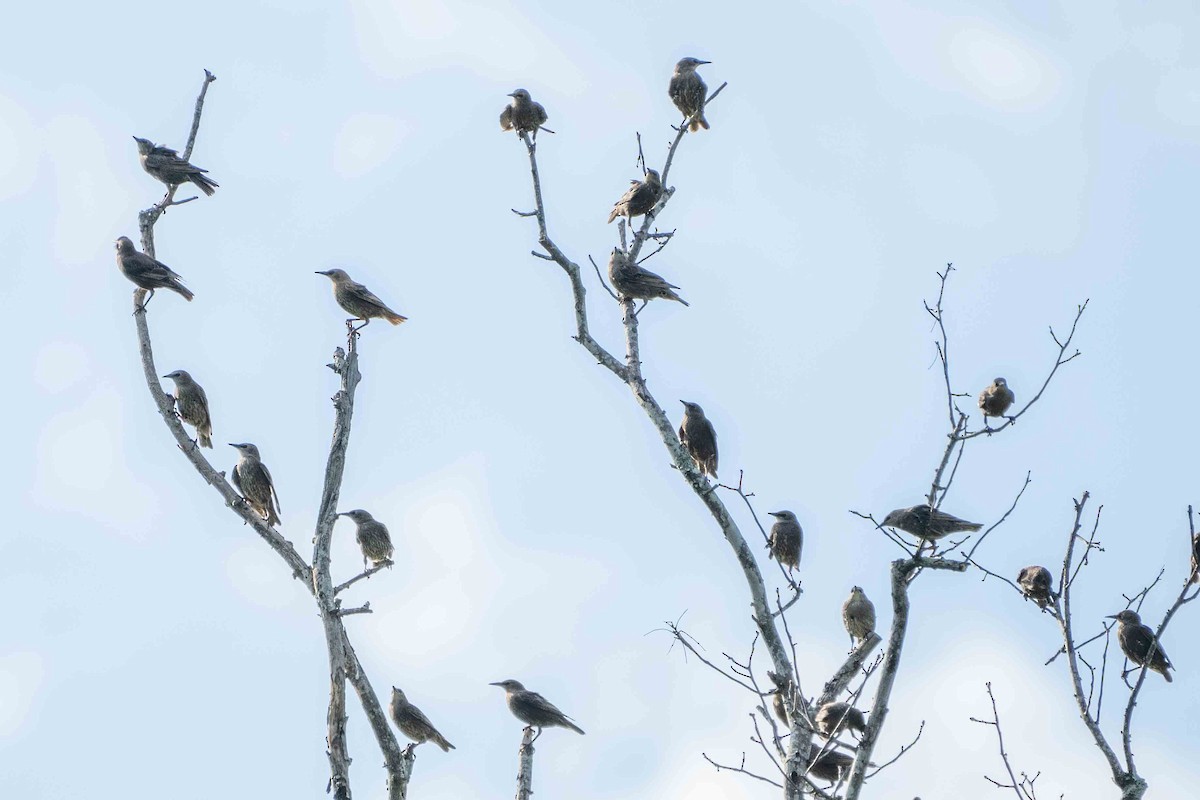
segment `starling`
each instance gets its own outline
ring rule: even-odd
[[[211,196],[219,185],[205,174],[207,170],[199,168],[181,158],[175,150],[164,146],[157,145],[149,140],[137,137],[133,137],[137,144],[141,165],[146,172],[170,188],[190,181],[208,196]]]
[[[279,503],[271,475],[261,460],[258,448],[252,443],[229,444],[239,451],[239,460],[232,470],[232,482],[252,508],[271,526],[279,524]]]
[[[408,738],[415,742],[411,747],[431,740],[446,752],[455,748],[433,725],[422,711],[408,701],[403,691],[393,685],[390,709],[391,717],[398,729]]]
[[[649,168],[646,173],[645,179],[641,181],[633,180],[630,187],[615,204],[608,219],[609,224],[619,216],[625,216],[631,223],[632,217],[646,214],[652,209],[664,191],[658,171]]]
[[[500,115],[500,126],[503,131],[514,131],[519,135],[524,132],[533,132],[536,138],[536,133],[547,120],[548,116],[543,106],[539,103],[532,101],[530,93],[526,90],[518,88],[508,95],[512,100],[509,105],[504,108]]]
[[[356,540],[360,547],[363,555],[364,570],[376,565],[390,562],[394,549],[387,527],[373,518],[371,514],[361,508],[345,512],[339,512],[337,516],[347,516],[356,523]]]
[[[1140,666],[1145,666],[1162,674],[1168,683],[1173,681],[1169,671],[1173,666],[1159,643],[1155,642],[1153,629],[1141,623],[1140,616],[1132,610],[1128,609],[1107,617],[1117,620],[1119,624],[1118,637],[1121,648],[1130,661]]]
[[[152,298],[156,289],[165,288],[177,292],[190,302],[195,295],[181,284],[181,277],[164,264],[137,250],[129,237],[121,236],[116,240],[117,264],[122,273],[131,281],[143,289],[147,289],[150,293],[142,307],[143,309]]]
[[[844,730],[856,731],[861,734],[865,732],[866,724],[863,712],[848,703],[840,701],[834,701],[825,704],[818,710],[814,720],[817,730],[828,737],[836,736],[839,731]]]
[[[1195,583],[1200,582],[1200,534],[1196,534],[1192,544],[1191,567],[1192,577],[1190,582]]]
[[[384,318],[395,326],[407,320],[407,318],[391,310],[374,294],[363,285],[352,280],[344,270],[335,268],[328,270],[315,272],[330,278],[333,283],[333,290],[336,301],[345,311],[353,315],[353,319],[363,320],[363,324],[354,329],[359,330],[368,324],[371,318]]]
[[[818,755],[810,765],[807,773],[809,777],[825,781],[831,785],[835,784],[842,779],[843,774],[847,774],[853,765],[854,759],[850,755],[831,749]]]
[[[790,571],[799,567],[803,542],[803,532],[794,513],[790,511],[785,510],[778,512],[769,512],[770,515],[776,517],[777,521],[771,526],[769,543],[770,555]]]
[[[576,725],[562,712],[538,693],[526,690],[520,682],[512,679],[489,684],[504,688],[508,705],[512,714],[525,724],[539,728],[539,735],[542,728],[557,726],[571,729],[580,734],[584,734],[583,730]]]
[[[920,538],[933,541],[953,533],[968,531],[976,531],[982,528],[982,524],[969,522],[923,504],[903,509],[894,510],[887,515],[882,524],[903,530]]]
[[[1025,597],[1037,603],[1040,608],[1045,609],[1051,601],[1053,596],[1052,587],[1052,577],[1050,571],[1043,566],[1031,565],[1021,569],[1017,578],[1017,582]]]
[[[866,596],[861,587],[853,586],[850,595],[843,605],[842,612],[844,625],[852,640],[864,641],[875,631],[876,619],[875,606]]]
[[[986,424],[987,417],[1002,417],[1009,408],[1015,401],[1015,394],[1008,387],[1006,380],[1002,377],[998,377],[980,393],[978,400],[979,407],[983,412]]]
[[[613,248],[608,268],[610,280],[620,295],[627,298],[640,299],[646,301],[656,298],[675,300],[686,306],[690,305],[672,290],[680,288],[669,283],[659,275],[630,262],[626,254],[618,248]]]
[[[706,474],[715,479],[717,477],[718,455],[715,431],[710,421],[706,418],[703,410],[697,403],[681,400],[685,407],[685,415],[678,431],[680,441],[691,456],[702,474]]]
[[[704,109],[707,93],[707,86],[696,72],[697,66],[712,63],[686,56],[677,63],[669,85],[668,93],[678,110],[683,114],[685,121],[691,120],[689,128],[692,132],[696,132],[701,128],[708,129],[709,125],[704,116]]]
[[[202,387],[184,370],[176,370],[164,376],[176,382],[174,396],[177,410],[182,420],[195,428],[199,445],[212,449],[212,427],[207,397]]]

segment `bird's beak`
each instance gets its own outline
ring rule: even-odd
[[[768,512],[769,515],[778,517],[782,516],[783,512]]]
[[[687,405],[687,401],[682,400],[678,401],[680,402],[686,406]]]
[[[707,61],[699,61],[699,64],[704,65],[710,64],[713,62]]]
[[[228,443],[229,446],[240,449],[241,445],[240,444],[232,443]]]
[[[171,376],[167,375],[163,375],[162,378],[168,378]]]
[[[1106,618],[1115,619],[1117,619],[1118,615],[1107,615]]]
[[[132,138],[136,141],[137,141],[139,137],[134,136],[130,137]]]
[[[329,272],[327,271],[315,271],[314,275],[315,274],[325,275],[328,276]]]
[[[493,683],[489,683],[489,685],[496,686],[502,686],[504,682],[491,682]]]
[[[510,93],[509,92],[506,96],[512,97],[516,97],[516,93],[514,92]],[[490,684],[493,685],[497,685],[495,684]]]

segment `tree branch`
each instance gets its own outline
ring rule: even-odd
[[[532,786],[532,775],[534,750],[533,743],[536,737],[532,726],[528,726],[524,730],[519,750],[519,767],[517,777],[517,783],[516,800],[530,800],[533,793]]]

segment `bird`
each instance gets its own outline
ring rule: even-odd
[[[1015,395],[1003,377],[998,377],[981,392],[978,398],[978,405],[983,412],[986,424],[987,417],[1002,417],[1015,401]]]
[[[149,291],[149,295],[139,308],[144,309],[152,298],[156,289],[163,288],[176,292],[190,302],[195,294],[182,285],[180,276],[164,264],[136,249],[132,241],[127,236],[121,236],[116,241],[116,258],[119,269],[129,280],[141,288]]]
[[[707,86],[696,72],[697,67],[711,63],[691,57],[685,57],[676,64],[669,86],[668,93],[677,108],[683,115],[686,121],[690,119],[689,129],[693,132],[710,127],[704,116],[704,109],[707,93]]]
[[[413,704],[409,703],[403,691],[393,686],[390,707],[391,717],[397,728],[415,744],[409,746],[410,751],[415,746],[431,740],[446,752],[455,748],[433,725],[425,714]]]
[[[515,717],[529,726],[538,728],[538,736],[542,728],[555,726],[568,728],[580,734],[586,733],[574,724],[572,720],[538,693],[528,690],[518,681],[510,679],[489,684],[501,687],[505,690],[508,707]]]
[[[876,616],[875,607],[859,586],[853,586],[850,595],[843,605],[842,612],[843,623],[852,640],[864,641],[875,632]]]
[[[837,750],[830,749],[817,755],[808,768],[807,775],[828,782],[831,786],[841,780],[843,774],[848,772],[853,765],[854,758]],[[817,749],[815,744],[813,749]]]
[[[1141,623],[1140,616],[1133,610],[1128,609],[1107,617],[1118,621],[1118,640],[1123,651],[1130,661],[1140,666],[1144,666],[1163,675],[1169,684],[1173,680],[1169,670],[1173,667],[1161,645],[1155,641],[1154,631],[1149,627]]]
[[[681,400],[685,408],[685,414],[678,431],[680,441],[696,463],[697,469],[715,479],[717,475],[718,461],[718,454],[715,431],[711,423],[705,416],[703,409],[697,403]]]
[[[513,99],[503,110],[500,115],[500,126],[503,131],[515,131],[517,135],[526,132],[533,132],[535,137],[537,132],[549,118],[542,105],[532,100],[530,93],[526,89],[519,88],[507,95]]]
[[[1040,608],[1045,609],[1053,598],[1052,585],[1052,577],[1050,571],[1045,566],[1031,565],[1021,569],[1017,578],[1017,583],[1025,597],[1037,603]]]
[[[170,188],[189,181],[210,197],[219,185],[206,175],[207,170],[197,167],[180,157],[174,149],[156,144],[149,140],[135,136],[141,165],[146,172]]]
[[[903,530],[920,538],[932,541],[953,533],[968,531],[976,531],[982,528],[982,524],[969,522],[937,509],[932,509],[926,504],[906,508],[893,510],[885,518],[882,524]]]
[[[265,519],[269,527],[280,523],[280,506],[271,475],[261,460],[258,448],[252,443],[228,443],[239,451],[239,460],[232,470],[232,483],[242,493],[243,497],[257,513]]]
[[[346,516],[356,523],[356,540],[362,550],[364,571],[373,566],[384,563],[390,564],[394,549],[387,527],[373,518],[369,512],[361,509],[356,509],[346,512],[339,512],[336,516]]]
[[[659,275],[631,262],[623,251],[614,247],[608,266],[609,277],[614,287],[623,297],[648,301],[657,298],[675,300],[687,306],[690,305],[672,290],[680,288],[671,284]]]
[[[608,219],[608,223],[613,222],[618,216],[625,216],[631,223],[632,217],[646,214],[653,208],[663,193],[663,187],[659,173],[655,170],[648,168],[644,180],[637,180],[631,181],[631,186],[614,205]]]
[[[1200,532],[1193,538],[1191,560],[1191,583],[1200,583]]]
[[[210,414],[207,398],[203,389],[186,370],[176,370],[162,377],[174,380],[175,386],[174,396],[176,408],[182,420],[195,428],[199,446],[212,449],[212,430]]]
[[[362,320],[363,324],[353,329],[357,331],[367,326],[372,318],[383,318],[396,326],[408,319],[393,311],[374,294],[363,285],[352,280],[343,269],[334,268],[314,273],[328,276],[333,284],[333,293],[338,304],[348,313],[352,314],[354,320]]]
[[[784,510],[777,512],[767,512],[772,516],[776,517],[776,522],[771,527],[768,546],[770,551],[770,556],[791,571],[799,567],[803,542],[803,531],[794,513],[790,511]]]
[[[864,733],[867,726],[863,712],[849,703],[841,701],[831,701],[821,706],[814,718],[815,728],[828,737],[836,736],[842,729]]]
[[[777,688],[772,692],[773,698],[772,704],[775,715],[784,725],[790,725],[790,721],[788,716],[784,699],[784,695],[793,691],[792,681],[788,678],[781,678],[775,671],[768,670],[766,674]],[[793,704],[801,702],[797,696],[793,695]]]

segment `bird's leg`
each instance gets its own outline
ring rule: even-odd
[[[641,312],[648,304],[648,300],[643,300],[642,305],[635,311],[633,315],[635,318],[639,316]]]
[[[155,289],[150,289],[148,294],[141,304],[136,307],[133,316],[140,312],[144,313],[148,305],[154,294]]]
[[[537,740],[542,734],[544,728],[538,727],[537,732],[530,741],[530,745],[537,741]],[[532,725],[528,727],[533,727]]]
[[[351,328],[352,332],[356,333],[366,327],[370,321],[370,317],[362,321],[362,325]],[[347,324],[348,323],[361,319],[362,318],[354,318],[347,320]]]
[[[415,742],[409,744],[405,749],[405,758],[411,758],[414,750],[417,744]]]

